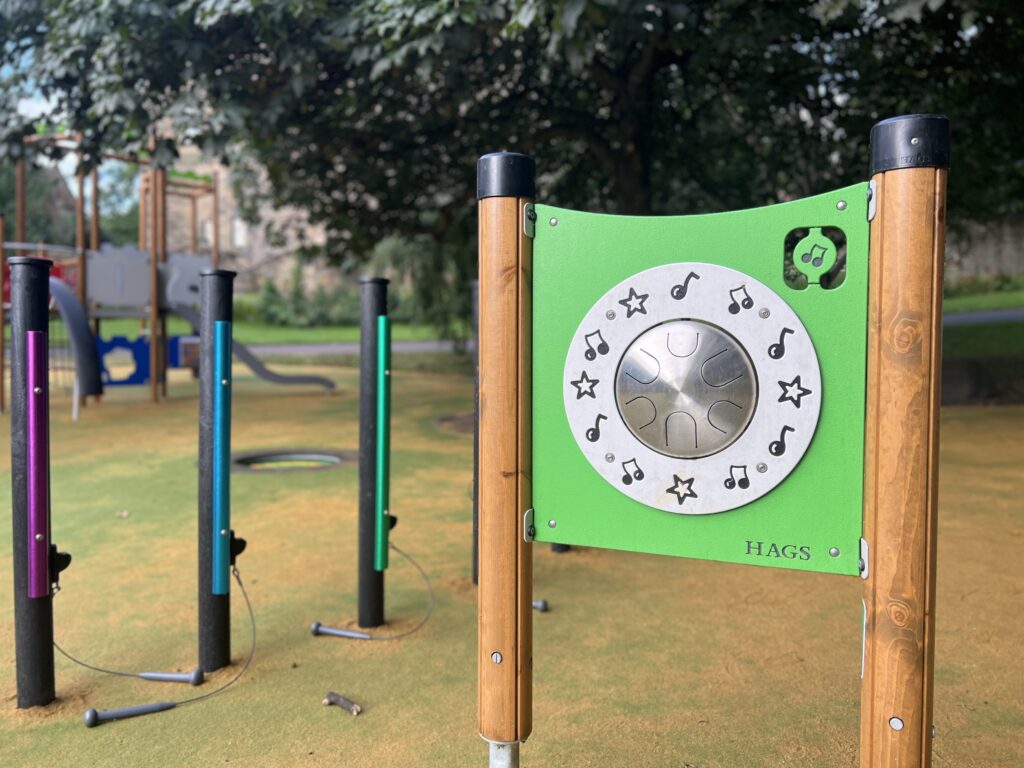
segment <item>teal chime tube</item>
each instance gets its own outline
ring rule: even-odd
[[[232,322],[228,321],[216,321],[214,327],[214,356],[213,441],[212,590],[214,595],[229,595],[229,586],[231,550],[230,499],[230,457],[231,399]]]
[[[388,538],[390,526],[389,503],[390,467],[390,371],[391,336],[390,318],[386,315],[379,315],[378,320],[377,398],[376,406],[377,432],[375,488],[375,526],[374,569],[383,572],[388,566]]]

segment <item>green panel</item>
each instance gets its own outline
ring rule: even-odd
[[[860,184],[826,194],[765,208],[709,215],[676,217],[632,217],[592,214],[538,205],[534,250],[534,451],[534,502],[537,540],[857,576],[862,518],[868,263],[867,184]],[[563,402],[563,372],[570,343],[586,312],[612,287],[640,271],[675,262],[703,262],[729,267],[759,280],[781,297],[802,320],[816,349],[822,377],[821,412],[817,431],[804,457],[790,476],[768,494],[740,508],[711,515],[679,515],[657,510],[628,498],[601,477],[586,460],[571,433]],[[798,248],[815,248],[827,264],[837,256],[818,228],[837,227],[846,235],[846,280],[829,291],[814,283],[801,289],[788,286],[783,275],[787,235],[793,248],[797,230],[806,230]],[[807,265],[809,279],[817,281],[817,273]]]

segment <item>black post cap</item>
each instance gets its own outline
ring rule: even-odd
[[[220,276],[233,278],[237,276],[237,272],[231,270],[207,268],[200,271],[200,277],[213,277]]]
[[[870,135],[870,175],[894,169],[928,167],[949,169],[951,139],[950,124],[947,116],[935,114],[916,114],[889,118],[874,125]]]
[[[18,265],[26,265],[49,269],[53,266],[53,262],[48,259],[31,256],[14,256],[7,259],[7,263],[11,266]]]
[[[490,197],[527,197],[531,198],[535,196],[535,163],[532,157],[524,154],[511,152],[499,152],[480,156],[477,166],[477,196],[478,200]]]

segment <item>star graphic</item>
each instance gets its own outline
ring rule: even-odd
[[[788,401],[792,403],[796,408],[800,408],[802,397],[812,394],[810,390],[802,386],[800,375],[797,375],[792,382],[779,381],[778,383],[782,389],[782,393],[777,401],[781,403]]]
[[[627,298],[618,301],[618,303],[625,307],[627,311],[627,319],[638,313],[646,315],[647,313],[644,305],[645,301],[649,298],[649,294],[637,294],[634,288],[631,287]]]
[[[589,378],[585,370],[583,371],[579,380],[571,380],[570,382],[577,390],[576,399],[578,400],[586,395],[593,399],[597,399],[593,388],[599,383],[599,380]]]
[[[695,478],[690,478],[686,480],[682,480],[678,475],[673,475],[674,481],[674,485],[665,491],[676,495],[679,504],[682,505],[687,498],[698,498],[698,494],[693,489],[693,485]]]

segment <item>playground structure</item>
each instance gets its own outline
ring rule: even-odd
[[[51,540],[47,343],[51,262],[36,257],[19,257],[10,260],[12,275],[12,458],[15,639],[18,708],[45,706],[55,699],[54,648],[73,662],[104,673],[133,676],[152,681],[201,684],[204,673],[230,665],[230,574],[234,576],[245,593],[234,562],[245,547],[245,540],[236,538],[230,524],[231,326],[231,272],[213,269],[203,274],[201,288],[199,513],[198,668],[190,673],[111,671],[83,663],[55,645],[52,600],[59,587],[59,574],[70,565],[71,556],[60,552]],[[84,723],[90,727],[105,721],[162,711],[210,696],[206,694],[182,701],[156,703],[109,711],[88,710]],[[248,661],[239,674],[218,693],[244,674]]]
[[[197,342],[196,335],[168,338],[166,317],[176,313],[196,327],[200,272],[218,267],[220,262],[218,174],[207,176],[176,172],[152,163],[150,158],[103,152],[101,158],[140,166],[138,245],[116,247],[100,242],[99,177],[97,169],[90,171],[91,205],[87,246],[85,203],[85,172],[77,173],[74,247],[29,242],[26,227],[26,160],[18,161],[15,174],[14,241],[7,242],[5,218],[0,214],[0,242],[3,254],[32,255],[56,262],[55,276],[73,288],[73,295],[66,292],[57,307],[66,324],[76,372],[73,391],[76,410],[83,396],[103,393],[94,383],[100,376],[107,386],[148,384],[153,403],[167,394],[167,367],[197,367],[193,350]],[[167,212],[170,197],[185,199],[189,206],[189,251],[168,253]],[[291,377],[271,372],[244,346],[236,343],[234,353],[260,377],[278,384],[309,384],[331,390],[334,383],[321,377]],[[118,337],[104,341],[101,336],[102,319],[132,317],[146,324],[145,335],[134,340]],[[116,349],[129,351],[135,363],[134,371],[125,379],[113,379],[103,364],[104,355]],[[62,133],[28,137],[27,144],[47,143],[58,150],[81,154],[77,135]],[[198,204],[210,198],[212,231],[208,253],[199,253]],[[90,353],[83,344],[86,340],[78,321],[85,316],[99,354]],[[3,375],[3,341],[0,337],[0,411],[4,406]],[[2,264],[3,285],[7,286],[7,266]],[[72,306],[72,296],[82,306],[82,312]]]
[[[478,165],[480,267],[479,376],[479,549],[478,722],[493,768],[519,765],[519,746],[532,732],[532,541],[575,544],[857,576],[865,580],[860,759],[864,768],[924,767],[931,764],[942,261],[950,124],[940,115],[912,115],[879,122],[871,132],[870,182],[770,208],[705,216],[648,218],[593,215],[534,204],[534,160],[514,152],[484,155]],[[803,290],[786,283],[787,266],[807,278]],[[836,228],[846,236],[837,243],[828,234]]]

